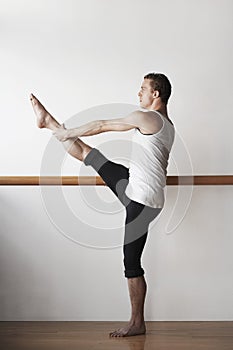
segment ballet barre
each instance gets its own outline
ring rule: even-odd
[[[50,185],[48,186],[55,185],[69,186],[92,185],[99,186],[106,185],[100,176],[0,176],[0,185],[9,186],[23,186]],[[197,175],[195,176],[167,176],[166,185],[172,186],[195,185],[233,185],[233,175]]]

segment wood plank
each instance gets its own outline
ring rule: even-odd
[[[233,321],[227,321],[217,322],[195,321],[181,322],[169,321],[163,322],[159,321],[153,322],[146,322],[147,330],[147,334],[138,336],[119,338],[113,338],[109,337],[109,332],[122,327],[127,322],[115,322],[65,321],[20,321],[16,322],[0,322],[0,343],[2,349],[13,350],[39,350],[43,349],[70,350],[119,350],[150,350],[154,349],[159,350],[200,350],[206,349],[216,350],[233,349]]]
[[[0,185],[9,186],[21,186],[54,185],[65,185],[70,186],[89,185],[93,185],[97,186],[101,185],[106,185],[100,176],[41,176],[0,176]],[[167,176],[167,185],[170,186],[198,185],[233,185],[233,175],[198,175],[194,176]]]

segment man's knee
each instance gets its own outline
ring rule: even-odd
[[[138,277],[144,275],[144,271],[142,267],[141,266],[140,259],[130,259],[129,257],[125,256],[123,261],[125,269],[124,272],[126,278]]]
[[[142,267],[141,267],[137,269],[131,269],[133,270],[126,269],[124,270],[124,274],[126,278],[132,278],[139,277],[144,275],[144,271]]]
[[[82,148],[82,160],[84,163],[85,165],[85,160],[88,155],[92,150],[93,148],[89,146],[86,146]]]

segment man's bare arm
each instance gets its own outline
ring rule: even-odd
[[[109,131],[127,131],[134,128],[138,127],[139,121],[138,122],[137,112],[133,112],[131,113],[125,117],[121,118],[104,120],[96,120],[88,123],[76,128],[66,130],[68,131],[69,138],[72,138],[84,136],[90,136]]]
[[[65,141],[68,139],[74,139],[83,136],[90,136],[105,132],[112,131],[121,131],[121,132],[130,130],[134,128],[142,129],[146,131],[146,132],[150,132],[151,124],[151,119],[154,125],[155,121],[154,114],[152,118],[146,113],[139,111],[135,111],[126,116],[127,117],[122,118],[103,120],[96,120],[88,123],[76,128],[71,129],[67,129],[67,130],[62,127],[56,130],[53,134],[61,141]]]
[[[163,122],[160,117],[153,112],[151,111],[147,112],[143,112],[139,110],[136,110],[125,117],[123,118],[108,120],[102,120],[102,127],[101,125],[102,132],[111,131],[127,131],[131,129],[136,128],[145,133],[150,134],[158,132],[162,127],[163,123]]]
[[[73,137],[85,136],[89,136],[98,134],[103,132],[112,131],[125,131],[138,127],[140,123],[139,124],[139,119],[137,115],[137,111],[131,113],[125,117],[121,118],[113,119],[108,119],[96,120],[92,122],[86,124],[74,129],[69,129],[71,130],[70,132]]]

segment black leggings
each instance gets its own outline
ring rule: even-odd
[[[98,173],[107,185],[119,199],[126,209],[125,230],[123,251],[124,257],[125,277],[129,278],[142,276],[145,272],[141,266],[141,256],[147,238],[149,225],[155,218],[161,212],[162,208],[153,208],[129,199],[125,193],[125,190],[128,183],[129,173],[129,169],[121,164],[115,163],[106,158],[98,149],[92,147],[92,149],[85,158],[83,162],[86,166],[91,165]]]

